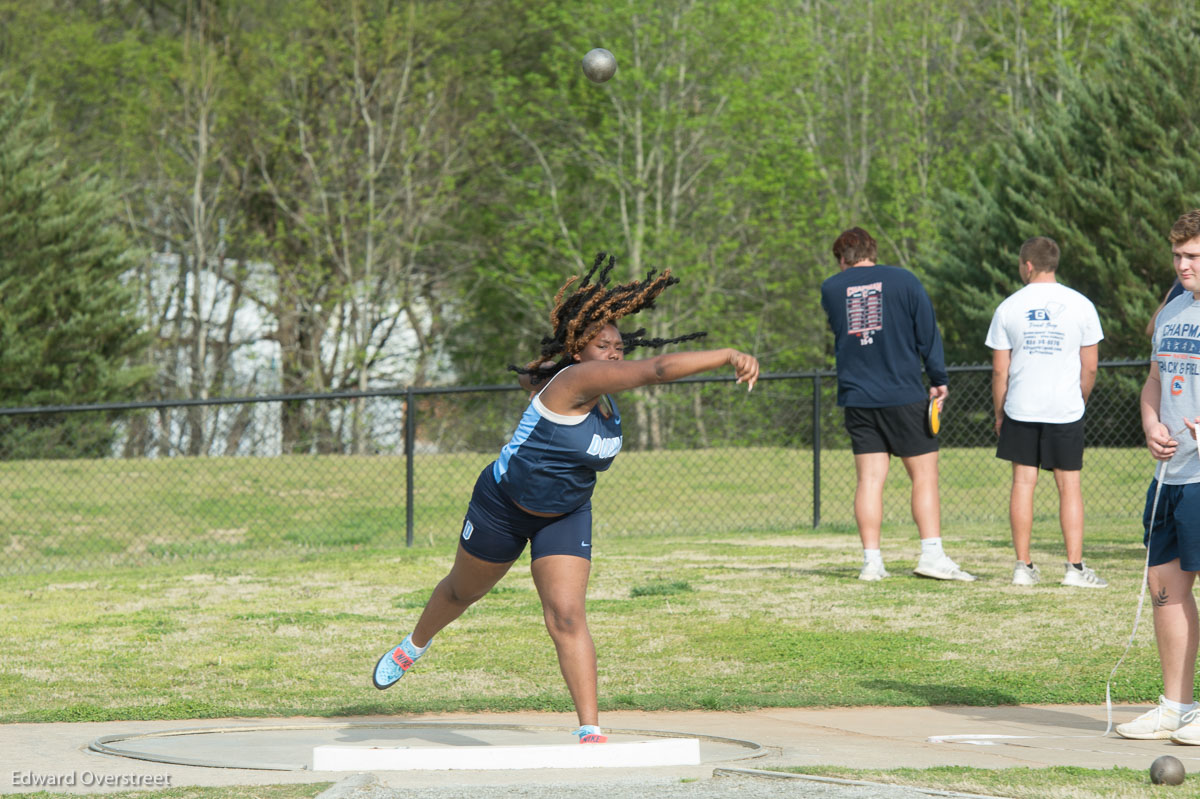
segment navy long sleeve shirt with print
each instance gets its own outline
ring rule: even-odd
[[[824,281],[821,288],[822,304],[835,337],[835,345],[839,406],[872,408],[901,406],[919,401],[928,396],[923,374],[928,375],[930,386],[941,386],[948,382],[942,341],[930,299],[917,277],[905,269],[884,264],[848,268]]]

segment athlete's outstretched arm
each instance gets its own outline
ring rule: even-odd
[[[759,362],[752,356],[730,348],[714,350],[668,353],[641,360],[619,361],[589,361],[578,364],[565,371],[549,388],[573,406],[584,405],[601,395],[644,386],[671,382],[679,379],[726,366],[732,366],[738,383],[746,383],[750,391],[759,377]]]

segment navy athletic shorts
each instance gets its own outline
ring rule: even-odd
[[[998,440],[996,457],[1019,464],[1049,470],[1081,471],[1083,463],[1084,443],[1084,418],[1068,423],[1050,423],[1019,421],[1004,414]]]
[[[939,451],[938,439],[928,431],[926,421],[928,400],[924,399],[917,402],[905,405],[879,408],[844,407],[844,425],[850,436],[853,454],[884,452],[903,458],[917,456]]]
[[[1200,483],[1177,485],[1163,484],[1154,518],[1154,527],[1150,529],[1150,518],[1158,480],[1152,480],[1147,493],[1143,522],[1146,531],[1144,542],[1149,548],[1149,566],[1162,565],[1178,558],[1183,571],[1195,572],[1200,571]]]
[[[527,542],[531,542],[531,561],[549,555],[572,555],[591,560],[591,504],[590,500],[569,513],[554,517],[535,516],[517,507],[497,486],[490,463],[480,474],[476,482],[460,536],[460,544],[469,554],[486,561],[500,563],[515,561],[522,554]]]

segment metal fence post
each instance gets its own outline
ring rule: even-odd
[[[414,461],[415,439],[415,419],[416,411],[412,386],[408,386],[406,392],[404,433],[405,439],[406,473],[406,547],[412,547],[414,539]]]
[[[820,402],[821,387],[820,374],[813,374],[813,433],[812,438],[813,456],[813,521],[812,525],[814,529],[819,526],[821,515],[820,489],[821,485],[820,473],[821,461],[821,445],[820,428],[821,400]]]

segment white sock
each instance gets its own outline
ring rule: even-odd
[[[937,557],[944,554],[941,537],[921,539],[921,554]]]
[[[864,559],[864,565],[868,565],[872,563],[877,563],[882,564],[881,549],[864,549],[863,551]]]
[[[1182,714],[1196,708],[1198,703],[1193,702],[1185,704],[1168,699],[1164,696],[1161,703],[1163,706]]]
[[[425,652],[432,643],[432,639],[423,647],[418,647],[412,640],[412,634],[410,633],[404,640],[413,651],[415,656],[419,656]]]

